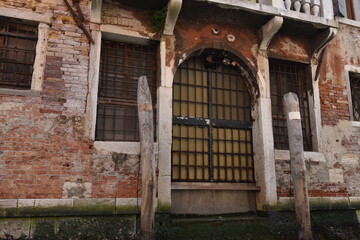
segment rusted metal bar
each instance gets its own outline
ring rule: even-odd
[[[77,10],[77,13],[81,21],[85,21],[85,19],[80,7],[79,4],[80,1],[78,0],[73,0],[73,4],[74,4]]]
[[[67,6],[71,13],[75,21],[79,28],[83,30],[84,33],[87,37],[90,42],[94,44],[95,42],[92,37],[91,35],[85,27],[82,22],[80,18],[73,9],[67,0],[63,0]]]

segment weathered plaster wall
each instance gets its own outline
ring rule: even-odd
[[[324,156],[323,161],[313,161],[309,159],[306,165],[308,171],[309,181],[309,195],[313,197],[347,197],[351,200],[352,198],[360,196],[359,186],[360,176],[360,127],[359,122],[354,122],[350,121],[348,94],[350,94],[347,84],[347,70],[352,68],[357,69],[360,65],[360,29],[352,26],[340,24],[337,35],[330,43],[325,53],[322,67],[320,73],[319,85],[321,108],[321,117],[322,121],[321,132],[322,152]],[[291,183],[289,161],[278,159],[276,161],[277,173],[278,197],[285,197],[294,196],[290,189]]]
[[[28,199],[50,198],[134,198],[138,196],[138,173],[139,163],[137,154],[120,154],[115,151],[97,150],[90,139],[85,136],[85,122],[86,100],[88,92],[88,72],[90,44],[82,30],[78,28],[63,1],[40,1],[1,1],[0,6],[20,11],[52,14],[53,16],[49,33],[43,86],[40,96],[16,96],[9,94],[0,95],[0,180],[1,184],[0,193],[0,198],[7,199],[30,198]],[[89,22],[90,8],[89,1],[83,0],[80,5],[85,17],[84,26],[89,29]]]

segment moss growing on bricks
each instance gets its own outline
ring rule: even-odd
[[[33,233],[32,239],[35,240],[41,240],[45,239],[50,240],[55,240],[57,239],[56,234],[56,230],[55,228],[56,224],[56,220],[54,219],[40,219],[38,220],[34,220],[32,224],[33,228],[35,229]]]
[[[68,206],[54,206],[52,207],[22,207],[18,208],[17,212],[17,216],[24,217],[38,217],[42,216],[47,217],[54,216],[70,216],[74,214],[73,209],[72,207]]]

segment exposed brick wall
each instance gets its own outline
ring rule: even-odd
[[[0,198],[60,198],[64,196],[63,187],[65,182],[80,182],[92,184],[91,197],[137,197],[138,189],[138,156],[123,156],[121,163],[116,163],[112,153],[99,153],[94,149],[92,141],[85,137],[84,128],[86,104],[88,89],[89,42],[82,30],[78,28],[63,1],[54,0],[44,1],[7,0],[0,2],[0,6],[39,13],[50,13],[54,15],[50,30],[46,59],[43,87],[40,97],[27,97],[0,95]],[[85,18],[89,20],[89,0],[82,0],[81,5]],[[107,171],[106,175],[100,165],[96,164],[100,159],[107,160]],[[89,29],[89,21],[84,21],[85,26]]]

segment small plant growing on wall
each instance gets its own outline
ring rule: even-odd
[[[167,10],[167,6],[165,6],[161,8],[153,11],[151,15],[151,25],[154,31],[156,32],[161,31],[164,27],[166,18]]]

